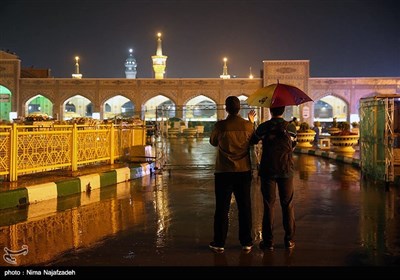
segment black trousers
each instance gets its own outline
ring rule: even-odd
[[[261,190],[263,197],[264,210],[262,228],[262,237],[265,242],[273,241],[274,214],[276,197],[276,190],[278,187],[282,216],[282,221],[285,232],[284,240],[287,241],[294,239],[295,229],[295,221],[293,199],[294,194],[293,177],[287,178],[269,178],[261,177]]]
[[[229,221],[228,215],[230,208],[232,193],[234,194],[238,209],[239,229],[239,240],[242,245],[247,245],[252,244],[252,237],[251,235],[252,223],[251,202],[250,191],[252,176],[250,171],[247,172],[239,172],[215,173],[215,190],[216,206],[214,218],[214,241],[217,246],[224,247],[228,231]]]

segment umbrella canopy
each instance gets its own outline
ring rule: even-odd
[[[265,107],[271,108],[285,106],[298,105],[309,101],[313,101],[309,96],[300,89],[294,86],[293,86],[287,84],[275,83],[259,89],[252,94],[248,97],[247,102],[249,105]]]

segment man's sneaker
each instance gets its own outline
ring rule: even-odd
[[[217,253],[223,253],[224,251],[224,247],[217,246],[215,243],[216,242],[212,242],[209,244],[209,248],[213,251]]]
[[[289,240],[284,242],[285,244],[285,248],[289,249],[293,249],[295,246],[295,242],[293,240]]]
[[[250,252],[252,250],[253,244],[248,244],[246,245],[242,245],[242,250],[246,252]]]
[[[274,245],[272,241],[268,241],[268,242],[261,241],[259,245],[260,249],[262,250],[266,250],[273,251],[274,249]]]

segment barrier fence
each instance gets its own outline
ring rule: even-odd
[[[0,175],[5,176],[8,181],[17,181],[19,175],[46,171],[58,169],[67,169],[73,171],[77,171],[80,166],[102,162],[107,162],[112,165],[116,159],[122,159],[130,156],[131,146],[141,146],[146,144],[146,125],[117,124],[79,125],[80,124],[64,125],[23,125],[15,123],[11,125],[0,125]]]

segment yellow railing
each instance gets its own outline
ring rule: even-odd
[[[79,166],[101,162],[106,162],[113,164],[116,159],[123,158],[129,155],[130,147],[140,145],[146,145],[146,127],[126,124],[117,125],[113,124],[85,125],[51,125],[47,126],[35,125],[23,125],[15,123],[11,125],[0,125],[0,175],[6,176],[11,181],[17,181],[18,176],[23,174],[39,172],[63,168],[67,168],[73,171],[77,171]]]

